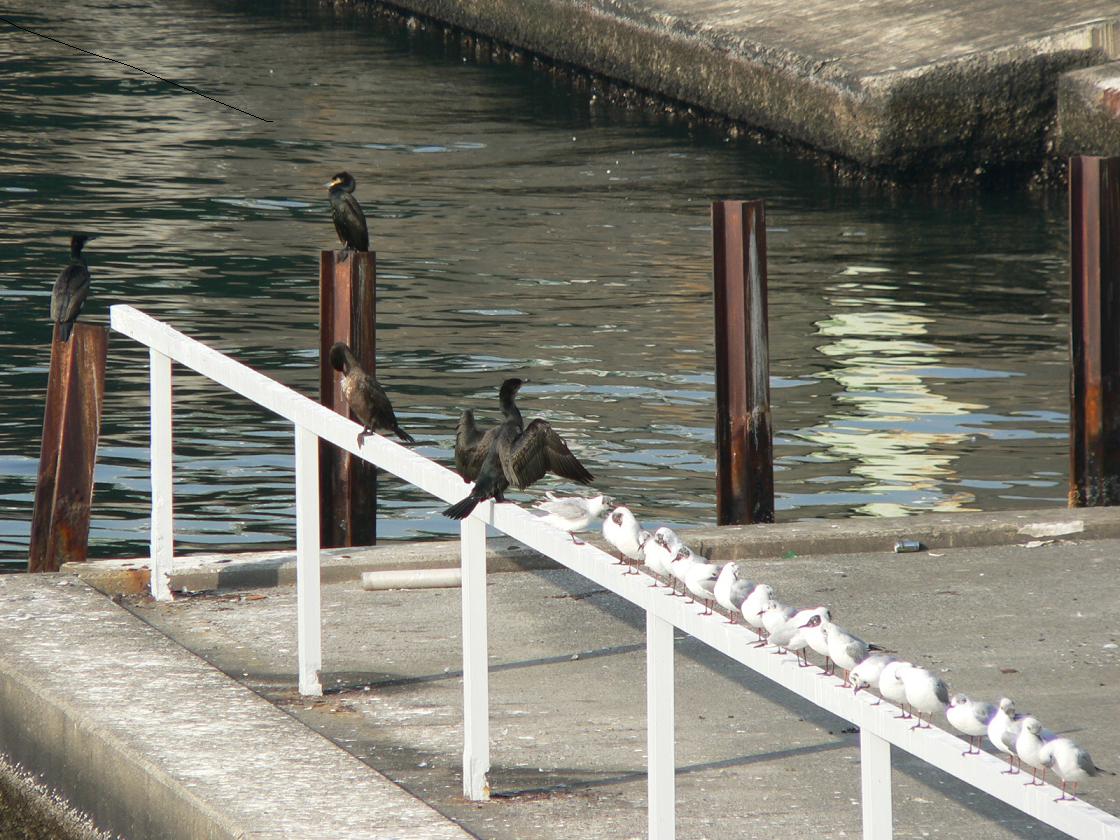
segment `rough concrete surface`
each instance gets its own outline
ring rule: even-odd
[[[1105,156],[1120,156],[1120,62],[1112,62],[1108,64],[1065,74],[1060,78],[1058,93],[1058,150],[1067,154],[1089,154]]]
[[[74,808],[90,816],[98,828],[132,838],[378,838],[460,838],[467,835],[385,779],[85,585],[70,577],[54,575],[0,576],[0,752],[60,793]]]
[[[747,4],[730,0],[395,0],[387,4],[674,99],[704,108],[824,152],[899,177],[1036,165],[1045,156],[1060,74],[1120,57],[1117,35],[1120,11],[1113,0],[983,0],[963,3],[958,0],[758,0]],[[369,7],[369,0],[323,0],[327,5]]]
[[[324,698],[306,699],[296,695],[295,592],[287,587],[204,595],[166,604],[130,598],[131,610],[485,839],[645,837],[645,750],[644,619],[638,610],[565,570],[536,570],[488,578],[493,802],[470,804],[461,799],[460,592],[453,590],[366,592],[355,582],[330,583],[323,588]],[[1019,546],[749,560],[751,577],[771,583],[790,604],[831,604],[837,622],[940,673],[954,690],[993,700],[1007,694],[1051,728],[1084,744],[1101,767],[1120,768],[1120,581],[1114,571],[1120,540],[1066,542],[1042,535]],[[678,837],[687,838],[851,837],[860,835],[860,779],[856,734],[838,720],[691,640],[678,639],[676,683]],[[1050,838],[1056,834],[997,801],[895,751],[894,798],[896,838]],[[1085,800],[1114,814],[1120,812],[1120,776],[1093,778],[1083,789]]]

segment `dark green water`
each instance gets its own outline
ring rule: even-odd
[[[18,0],[4,13],[27,25],[191,85],[275,122],[263,123],[147,77],[4,27],[0,44],[0,560],[25,559],[46,381],[49,295],[73,228],[99,233],[87,248],[95,288],[83,318],[104,324],[110,303],[127,302],[312,396],[316,387],[317,254],[335,243],[322,183],[341,168],[356,175],[379,259],[379,373],[422,453],[448,462],[456,415],[466,405],[491,418],[497,384],[508,374],[531,378],[521,401],[527,417],[544,416],[559,427],[606,492],[631,505],[647,523],[712,523],[714,516],[712,311],[708,206],[713,197],[765,198],[768,202],[771,338],[778,505],[780,519],[1059,506],[1066,498],[1067,337],[1066,234],[1062,196],[988,195],[938,200],[921,191],[888,194],[832,183],[824,169],[777,149],[733,140],[664,116],[627,112],[525,67],[482,65],[438,35],[276,3],[95,2],[52,5]],[[293,541],[292,428],[222,388],[178,369],[175,388],[176,530],[180,551],[259,547]],[[112,340],[91,537],[93,557],[143,554],[147,538],[147,350],[116,334]],[[455,532],[432,499],[385,478],[380,528],[385,537],[414,538]]]

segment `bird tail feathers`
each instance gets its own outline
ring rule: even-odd
[[[467,518],[480,501],[472,494],[445,509],[442,515],[455,520],[461,520]]]

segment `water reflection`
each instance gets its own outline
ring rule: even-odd
[[[741,145],[676,119],[612,109],[580,89],[519,67],[482,66],[438,35],[325,14],[315,4],[194,2],[126,6],[101,0],[51,7],[18,0],[9,13],[22,22],[193,85],[276,122],[261,124],[193,95],[20,35],[0,41],[0,93],[11,106],[0,113],[0,288],[0,559],[25,556],[45,383],[48,299],[74,225],[102,234],[88,249],[95,286],[84,319],[104,323],[109,302],[128,301],[309,395],[316,394],[317,250],[335,245],[322,182],[344,167],[356,175],[379,259],[378,370],[422,453],[447,460],[458,410],[467,405],[492,422],[497,384],[506,375],[527,375],[524,410],[558,425],[604,489],[655,522],[702,523],[714,519],[709,200],[721,196],[764,196],[768,200],[773,382],[779,502],[783,518],[1063,503],[1065,392],[1064,230],[1060,202],[1029,195],[932,199],[922,195],[876,194],[830,183],[826,173],[778,149]],[[292,434],[287,424],[212,384],[177,369],[175,389],[177,528],[179,550],[263,546],[293,539]],[[112,338],[91,547],[94,557],[142,552],[147,535],[147,353],[119,336]],[[380,532],[392,538],[455,533],[433,501],[386,478]]]

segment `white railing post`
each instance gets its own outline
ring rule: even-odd
[[[870,732],[865,728],[860,729],[860,747],[862,818],[864,840],[891,840],[893,832],[891,773],[891,747],[888,741]]]
[[[672,624],[647,611],[646,618],[647,673],[647,762],[648,834],[649,840],[672,840],[675,836],[675,726],[674,703],[674,631]]]
[[[295,429],[296,527],[297,559],[296,566],[299,691],[301,695],[321,695],[320,671],[322,666],[320,605],[320,580],[319,557],[320,553],[319,514],[318,438],[314,432],[297,425]]]
[[[150,467],[152,494],[150,532],[150,586],[152,597],[158,601],[172,601],[169,580],[172,568],[174,545],[172,464],[173,460],[172,425],[172,374],[170,357],[154,349],[150,349]]]
[[[487,774],[490,768],[489,737],[487,609],[486,580],[486,524],[478,519],[469,517],[461,522],[462,625],[464,710],[463,789],[465,798],[472,801],[487,801],[491,795]]]

